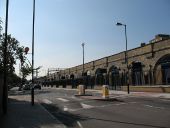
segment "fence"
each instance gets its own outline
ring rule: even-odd
[[[84,84],[86,87],[87,88],[93,88],[96,86],[101,86],[105,84],[109,85],[109,88],[112,89],[118,90],[122,87],[120,86],[126,86],[128,81],[130,85],[136,86],[141,85],[145,86],[145,85],[149,86],[156,85],[170,85],[170,68],[166,69],[157,70],[139,71],[133,71],[117,73],[112,73],[112,72],[108,74],[99,74],[95,76],[84,76],[80,78],[75,79],[75,78],[70,79],[66,79],[49,81],[44,81],[43,84],[45,86],[54,86],[58,87],[62,85],[64,88],[68,85],[69,85],[73,88],[78,88],[76,87],[80,84]]]

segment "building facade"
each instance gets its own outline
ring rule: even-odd
[[[159,34],[147,44],[141,42],[141,46],[127,51],[127,55],[128,65],[125,61],[125,52],[121,52],[117,54],[109,56],[96,60],[89,62],[84,64],[84,74],[82,74],[83,70],[83,65],[79,65],[74,67],[63,70],[58,71],[52,74],[47,75],[43,83],[45,85],[54,85],[58,86],[61,85],[65,86],[68,85],[72,85],[72,87],[77,87],[78,84],[85,84],[87,88],[99,87],[104,84],[108,84],[111,89],[121,89],[121,87],[127,85],[127,83],[134,86],[143,85],[141,86],[150,85],[170,85],[170,35]]]

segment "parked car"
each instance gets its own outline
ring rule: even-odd
[[[41,90],[41,85],[39,84],[35,84],[34,87],[34,89],[38,89]]]
[[[23,90],[30,90],[31,88],[30,84],[24,84],[23,86]]]

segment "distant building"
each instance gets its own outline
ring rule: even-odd
[[[170,85],[170,35],[159,34],[147,44],[141,42],[141,46],[127,51],[128,63],[128,69],[125,60],[125,51],[119,53],[86,63],[85,62],[84,69],[84,74],[82,74],[83,70],[83,65],[79,65],[74,67],[65,69],[49,75],[44,81],[44,84],[52,84],[57,86],[62,84],[64,86],[68,85],[68,84],[73,86],[71,87],[75,87],[79,84],[83,83],[89,88],[99,87],[104,84],[108,84],[111,89],[121,89],[121,87],[126,85],[127,81],[131,84],[130,85],[136,86],[140,85],[144,86],[149,85]]]

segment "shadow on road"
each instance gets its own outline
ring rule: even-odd
[[[88,119],[101,121],[110,122],[121,124],[127,124],[135,126],[149,127],[156,128],[168,128],[170,127],[159,126],[147,124],[137,123],[130,122],[122,121],[112,120],[104,119],[96,118],[86,117],[86,120],[88,120]]]
[[[145,127],[158,128],[168,128],[170,127],[163,126],[159,126],[150,124],[138,123],[124,121],[112,120],[104,119],[100,118],[96,118],[85,116],[83,116],[79,114],[74,114],[67,112],[69,111],[64,111],[57,107],[49,104],[43,104],[45,103],[41,104],[55,117],[61,122],[68,127],[76,127],[77,125],[77,121],[93,120],[95,120],[107,122],[122,124],[132,125],[132,127],[139,126]]]
[[[55,118],[68,127],[73,127],[75,128],[77,125],[77,121],[83,121],[89,118],[86,117],[82,117],[82,116],[78,114],[74,114],[67,112],[69,111],[64,111],[57,107],[49,104],[46,104],[42,103],[41,105],[45,107]]]

